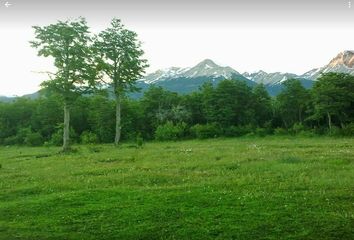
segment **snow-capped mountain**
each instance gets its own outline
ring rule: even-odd
[[[265,85],[269,85],[280,84],[285,81],[292,78],[298,78],[299,76],[295,74],[289,73],[284,73],[278,72],[272,73],[268,73],[264,71],[260,70],[260,71],[252,73],[250,73],[246,72],[242,75],[249,79],[255,82],[260,84],[261,83]]]
[[[211,82],[215,85],[222,80],[227,79],[235,79],[245,81],[249,86],[253,86],[259,83],[263,83],[268,91],[272,95],[276,95],[281,91],[283,82],[291,78],[295,78],[300,80],[304,87],[309,88],[312,86],[321,73],[336,72],[348,73],[354,75],[354,51],[347,50],[340,53],[325,66],[320,68],[313,69],[301,75],[297,75],[292,73],[284,73],[278,72],[272,73],[268,73],[264,71],[259,71],[252,73],[246,72],[242,74],[230,67],[219,66],[210,59],[206,59],[199,63],[193,67],[182,68],[178,67],[173,67],[156,71],[147,75],[142,79],[138,81],[137,86],[141,88],[142,92],[138,94],[132,94],[133,97],[140,97],[150,84],[154,84],[162,87],[168,90],[180,93],[187,93],[195,91],[205,82]],[[0,97],[0,102],[5,101],[11,101],[16,98]],[[26,95],[26,97],[33,98],[37,98],[39,94],[37,93]]]
[[[334,58],[330,61],[330,63],[325,66],[321,68],[313,69],[307,72],[300,77],[308,79],[312,80],[316,80],[319,77],[321,73],[334,72],[346,73],[353,74],[354,76],[354,51],[350,51],[348,50],[340,53]]]
[[[181,68],[177,67],[173,67],[156,71],[152,73],[147,75],[142,79],[138,81],[138,86],[142,89],[146,89],[150,84],[154,84],[162,87],[168,90],[180,93],[187,93],[195,91],[202,85],[206,82],[210,82],[215,85],[222,80],[227,79],[236,79],[245,81],[248,85],[252,86],[256,84],[256,83],[248,79],[238,72],[232,68],[227,66],[226,67],[218,65],[209,59],[205,59],[193,67]]]
[[[243,79],[245,78],[238,72],[230,67],[226,67],[220,66],[214,63],[211,59],[206,59],[193,67],[181,68],[177,67],[173,67],[156,71],[148,75],[140,80],[148,84],[155,83],[163,81],[169,81],[174,79],[183,78],[196,78],[203,77],[214,78],[214,79],[218,78],[229,79],[235,77],[239,77]]]
[[[205,59],[205,60],[201,62],[192,68],[188,69],[183,73],[183,77],[187,77],[189,78],[205,76],[221,77],[226,78],[224,79],[230,78],[236,75],[241,75],[240,73],[230,67],[223,67],[216,64],[211,60],[209,59]]]
[[[187,70],[189,70],[186,68],[173,67],[169,68],[158,70],[150,74],[149,74],[141,80],[144,81],[146,83],[150,84],[155,83],[159,81],[162,81],[173,78],[178,76]]]
[[[218,65],[209,59],[204,60],[193,67],[183,68],[174,67],[157,71],[148,75],[139,81],[142,88],[147,88],[148,85],[152,83],[170,90],[182,93],[186,93],[197,90],[204,82],[209,81],[215,84],[224,79],[237,79],[245,81],[251,86],[256,84],[263,83],[271,95],[277,95],[282,89],[282,83],[289,79],[294,78],[300,80],[303,86],[307,88],[311,88],[315,80],[319,77],[321,73],[332,72],[340,72],[354,74],[354,51],[345,51],[340,53],[325,66],[321,68],[313,69],[301,75],[290,73],[284,73],[280,72],[268,73],[263,70],[251,73],[246,72],[242,74],[230,67],[223,67]]]

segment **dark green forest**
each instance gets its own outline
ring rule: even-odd
[[[291,79],[283,83],[283,88],[281,93],[275,97],[270,97],[263,85],[258,85],[252,88],[242,81],[232,80],[221,81],[217,86],[207,83],[200,87],[199,91],[184,95],[168,91],[160,87],[152,86],[138,99],[124,97],[122,103],[122,141],[138,142],[149,140],[178,140],[196,138],[204,138],[279,135],[303,135],[310,136],[319,135],[348,136],[354,134],[354,76],[340,73],[325,73],[315,83],[313,89],[305,89],[298,80]],[[32,146],[49,145],[61,145],[63,132],[63,103],[58,97],[43,90],[38,99],[19,98],[9,103],[0,103],[0,145],[28,145]],[[94,93],[78,97],[70,106],[71,114],[71,122],[70,135],[72,143],[114,143],[115,131],[115,102],[107,90],[99,90]]]

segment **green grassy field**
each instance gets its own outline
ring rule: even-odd
[[[77,152],[64,155],[58,154],[59,148],[36,148],[18,147],[0,148],[0,239],[273,239],[354,239],[354,139],[314,138],[292,138],[269,137],[263,138],[217,139],[212,140],[156,143],[147,143],[142,150],[126,144],[117,149],[110,145],[88,146],[76,146]]]

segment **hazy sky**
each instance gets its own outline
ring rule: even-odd
[[[82,16],[86,18],[94,33],[104,29],[113,17],[120,18],[128,28],[137,32],[141,41],[150,65],[148,72],[173,66],[185,67],[194,65],[207,57],[222,65],[228,65],[240,72],[262,70],[269,72],[281,71],[301,74],[313,68],[325,65],[341,51],[354,49],[354,9],[349,7],[349,1],[345,0],[225,0],[212,1],[208,0],[117,0],[75,1],[63,0],[59,1],[41,0],[6,0],[12,5],[8,7],[4,5],[6,1],[0,0],[0,61],[1,65],[0,84],[0,95],[21,95],[37,91],[39,83],[46,79],[46,75],[35,73],[52,69],[51,60],[37,56],[36,50],[30,48],[28,41],[33,40],[33,25],[46,25],[57,21]]]

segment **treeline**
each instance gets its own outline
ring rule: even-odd
[[[176,140],[194,138],[237,137],[247,135],[254,135],[263,136],[272,134],[311,135],[354,135],[354,77],[348,74],[334,73],[328,73],[322,75],[311,90],[305,89],[298,80],[292,79],[283,83],[283,90],[277,97],[271,98],[262,84],[258,85],[252,88],[242,81],[230,80],[224,80],[214,87],[211,83],[204,84],[199,91],[186,95],[181,95],[165,90],[161,87],[151,86],[140,99],[131,99],[127,97],[122,101],[122,140],[133,141],[137,139],[154,140]],[[33,100],[20,98],[11,103],[0,103],[0,144],[5,145],[25,144],[34,146],[41,145],[61,145],[63,132],[62,120],[64,116],[62,111],[63,103],[54,95],[42,94],[41,98]],[[71,123],[70,136],[73,141],[79,143],[113,143],[115,135],[115,103],[106,91],[100,91],[88,96],[81,96],[70,106],[71,112]]]

